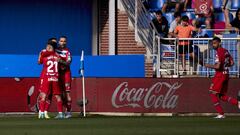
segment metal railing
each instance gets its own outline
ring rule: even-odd
[[[121,0],[122,4],[126,11],[130,20],[134,26],[135,30],[135,38],[136,40],[139,38],[149,51],[151,56],[156,53],[157,50],[153,50],[155,49],[157,45],[155,41],[156,35],[158,34],[156,29],[151,19],[152,18],[150,14],[146,9],[143,4],[141,0]]]
[[[157,37],[158,47],[156,64],[155,66],[157,77],[176,77],[192,75],[202,77],[208,77],[214,75],[215,70],[206,68],[200,65],[199,62],[201,61],[205,63],[209,63],[214,64],[215,55],[215,51],[212,49],[211,44],[212,38],[179,38],[181,39],[173,38],[165,38],[159,39],[161,38]],[[230,67],[229,71],[230,75],[235,77],[239,77],[240,63],[239,65],[240,51],[240,43],[239,45],[240,38],[221,38],[222,40],[222,47],[227,49],[233,57],[235,64],[234,66]],[[183,49],[178,45],[180,42],[189,44],[190,48],[184,49]],[[161,43],[161,40],[165,40],[165,44]],[[184,55],[178,53],[181,51],[179,50],[182,50]],[[167,45],[166,43],[167,40]]]

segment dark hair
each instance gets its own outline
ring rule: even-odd
[[[55,49],[57,48],[57,43],[53,41],[48,41],[47,44],[50,45]]]
[[[196,20],[195,27],[197,28],[201,28],[202,25],[199,20]]]
[[[60,38],[64,38],[67,39],[67,36],[62,35],[61,37],[60,35]]]
[[[219,37],[215,37],[211,40],[215,40],[219,42],[220,44],[221,40]]]
[[[186,16],[182,16],[181,20],[187,22],[189,21],[189,17],[185,15]]]
[[[57,38],[53,37],[51,38],[50,39],[49,37],[48,42],[54,40],[58,41],[57,40]]]
[[[156,11],[157,16],[158,15],[161,14],[162,16],[162,12],[163,11],[160,10]]]
[[[174,18],[181,17],[181,13],[179,12],[175,12],[174,14]]]

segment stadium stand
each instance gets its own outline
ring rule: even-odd
[[[144,2],[143,4],[147,13],[142,9],[141,4],[137,4],[139,12],[138,17],[141,18],[137,20],[139,24],[138,24],[139,29],[136,31],[141,31],[146,34],[141,35],[140,33],[140,38],[143,42],[146,48],[150,48],[150,54],[149,58],[152,58],[153,70],[157,72],[159,66],[166,65],[160,68],[164,70],[167,69],[173,70],[166,73],[169,75],[179,71],[175,71],[178,66],[177,66],[174,52],[177,48],[174,46],[170,46],[175,44],[179,41],[175,38],[171,39],[154,37],[151,33],[153,33],[157,29],[154,27],[150,27],[147,25],[144,27],[139,27],[144,22],[147,24],[149,23],[149,20],[153,20],[156,16],[155,12],[161,10],[165,0],[141,0]],[[202,55],[202,54],[207,52],[203,52],[210,43],[213,36],[217,36],[225,38],[232,38],[237,39],[237,37],[231,37],[223,35],[227,30],[228,34],[230,31],[225,29],[226,21],[224,14],[222,10],[222,0],[213,0],[214,12],[215,17],[214,20],[214,25],[213,29],[205,29],[204,24],[201,28],[201,32],[196,32],[193,36],[194,39],[190,39],[191,43],[193,43],[193,47],[195,52],[198,57]],[[130,16],[128,16],[134,25],[134,16],[131,16],[135,14],[134,7],[136,1],[122,0],[131,7],[131,11],[127,11]],[[185,15],[189,17],[190,23],[198,16],[195,15],[194,8],[196,7],[188,7],[187,11],[180,14],[183,16]],[[229,16],[231,22],[234,17],[237,8],[239,8],[239,0],[234,0],[231,6]],[[232,51],[231,52],[235,51],[234,54],[234,58],[237,59],[239,58],[236,55],[237,48],[236,48],[237,41],[230,43],[224,38],[224,43],[228,47],[232,45],[236,47],[228,48]],[[170,10],[168,9],[166,13],[162,15],[167,18],[169,25],[174,19],[174,10]],[[198,75],[208,76],[210,71],[199,66],[198,67],[199,71]],[[162,44],[163,42],[160,40],[174,40],[170,42],[170,44],[166,43]],[[208,62],[211,62],[211,57],[209,56]],[[144,13],[146,17],[141,16],[142,12]],[[231,70],[238,71],[235,67]],[[187,54],[187,60],[190,60]],[[211,56],[214,52],[210,52]],[[163,59],[160,64],[158,62]],[[156,57],[159,53],[159,57]],[[148,66],[152,63],[148,63]],[[189,2],[194,2],[193,0]],[[189,61],[187,63],[190,65]],[[191,5],[191,3],[188,4]]]
[[[154,12],[162,9],[163,3],[164,5],[165,0],[149,0],[148,3],[149,7],[149,11],[152,12]]]
[[[222,2],[222,0],[213,0],[214,5],[213,3],[213,5],[214,9],[221,10]]]
[[[171,12],[164,14],[164,15],[168,21],[169,26],[174,19],[174,16],[172,12]]]

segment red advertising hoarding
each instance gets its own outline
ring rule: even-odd
[[[215,112],[209,96],[208,91],[211,81],[209,78],[192,78],[170,79],[139,78],[88,78],[85,80],[86,84],[86,96],[89,102],[86,109],[89,112],[125,112],[148,113],[210,113]],[[39,79],[35,78],[24,78],[19,80],[12,78],[1,78],[0,81],[1,96],[0,101],[0,112],[29,112],[33,111],[37,100]],[[76,77],[72,82],[73,111],[80,111],[80,108],[76,105],[77,100],[82,99],[82,80]],[[239,79],[230,79],[228,95],[236,97],[240,86]],[[233,107],[227,103],[222,103],[225,112],[238,112],[237,107]],[[50,111],[56,110],[56,106],[54,102],[52,103]]]

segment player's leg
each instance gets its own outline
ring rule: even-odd
[[[48,80],[47,79],[43,79],[41,83],[41,88],[40,92],[41,90],[39,97],[40,97],[39,106],[39,118],[44,118],[44,114],[46,101],[46,97],[48,92],[49,92],[49,88],[50,84]]]
[[[66,91],[66,96],[67,100],[66,107],[66,118],[68,118],[72,117],[71,110],[71,106],[72,100],[71,99],[70,92],[68,91]]]
[[[62,93],[59,87],[59,83],[57,82],[53,82],[53,90],[52,88],[53,92],[53,95],[54,93],[57,102],[57,106],[58,114],[55,118],[64,118],[63,111],[63,105],[62,98],[61,97]]]
[[[225,117],[224,114],[223,110],[220,104],[218,97],[216,93],[210,93],[210,95],[211,99],[216,111],[218,112],[218,115],[215,117],[213,118],[224,118]]]
[[[238,107],[240,110],[240,92],[239,90],[237,98],[238,100]]]
[[[214,117],[217,118],[225,118],[223,110],[221,106],[218,98],[218,94],[219,94],[222,88],[222,84],[223,82],[221,78],[215,77],[214,77],[212,81],[212,83],[209,90],[210,95],[211,99],[216,111],[218,112],[218,116]]]
[[[228,80],[227,80],[223,82],[223,86],[221,92],[221,94],[219,94],[219,97],[222,101],[227,102],[233,105],[238,105],[238,103],[237,99],[226,95],[228,88]]]
[[[48,114],[48,111],[51,104],[52,98],[53,94],[52,96],[52,91],[50,91],[50,93],[46,96],[45,105],[45,111],[44,112],[45,118],[49,119],[50,118]]]
[[[46,93],[42,92],[40,94],[39,110],[39,114],[38,118],[44,118],[45,104],[46,97]]]
[[[50,116],[48,115],[48,111],[52,101],[52,91],[50,91],[50,92],[46,97],[45,104],[45,108],[44,115],[46,119],[50,119]]]
[[[233,105],[238,105],[238,103],[237,99],[234,98],[226,95],[220,95],[220,99],[225,102],[227,102]]]
[[[60,119],[64,118],[63,109],[62,99],[60,95],[55,95],[57,103],[57,105],[58,115],[54,118],[59,118]]]
[[[65,74],[65,80],[64,78],[65,82],[65,92],[66,96],[65,94],[66,98],[66,118],[68,118],[72,117],[71,111],[72,107],[71,108],[72,101],[70,93],[71,89],[71,72],[69,71],[68,70]]]

